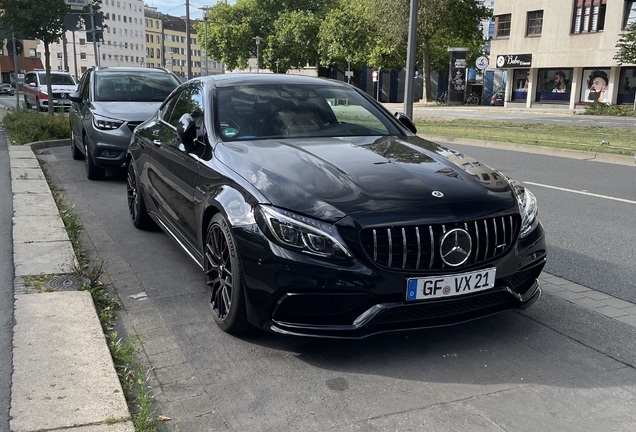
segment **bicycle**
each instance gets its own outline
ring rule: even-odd
[[[445,105],[447,102],[447,93],[445,92],[441,92],[443,93],[438,93],[438,95],[436,101],[437,105]]]
[[[468,105],[475,105],[479,104],[479,97],[477,93],[473,92],[472,94],[467,97],[464,103]]]

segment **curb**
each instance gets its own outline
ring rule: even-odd
[[[13,199],[13,226],[15,322],[13,337],[13,371],[11,392],[10,427],[13,432],[31,432],[45,430],[68,430],[78,428],[82,430],[118,432],[133,432],[134,427],[90,292],[64,291],[29,294],[24,290],[23,277],[66,274],[78,264],[51,191],[33,150],[70,145],[70,139],[31,143],[21,146],[8,145]]]

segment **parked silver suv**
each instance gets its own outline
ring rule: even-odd
[[[154,114],[165,99],[180,83],[177,77],[168,70],[161,68],[123,67],[93,67],[86,71],[82,77],[78,86],[78,92],[70,94],[70,98],[73,103],[69,115],[71,130],[71,150],[73,158],[77,160],[85,159],[87,177],[91,180],[99,180],[105,177],[105,169],[122,167],[125,161],[125,157],[134,129]]]
[[[25,103],[28,109],[34,106],[39,110],[48,110],[48,93],[46,81],[46,71],[42,69],[39,69],[25,73],[23,90]],[[76,91],[77,86],[73,78],[68,72],[60,71],[51,71],[51,83],[54,108],[63,108],[67,110],[71,107],[71,102],[68,97],[69,94]]]

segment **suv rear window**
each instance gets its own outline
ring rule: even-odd
[[[141,73],[137,72],[109,71],[95,73],[95,101],[131,101],[146,102],[155,101],[160,102],[165,100],[166,98],[180,83],[173,75],[161,72],[154,72],[150,71]]]
[[[51,73],[51,85],[76,85],[71,75],[56,73]],[[38,73],[41,85],[44,85],[46,82],[46,73]]]

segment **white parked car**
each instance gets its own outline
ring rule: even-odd
[[[48,110],[48,94],[46,80],[46,70],[40,69],[26,73],[24,80],[24,100],[27,108],[35,107],[39,110]],[[77,85],[72,77],[68,72],[60,71],[51,71],[51,81],[53,97],[53,102],[56,109],[62,107],[66,110],[70,110],[71,102],[69,98],[69,94],[76,91]]]

